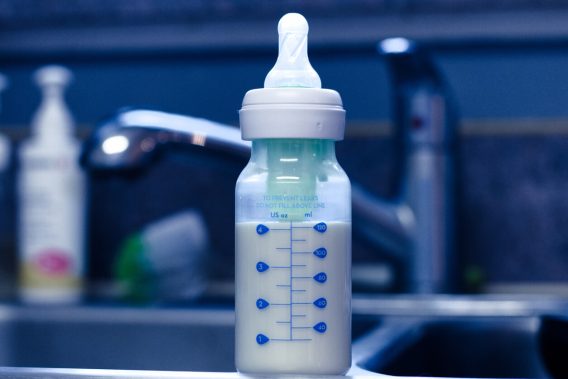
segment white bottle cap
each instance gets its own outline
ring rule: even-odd
[[[239,112],[243,140],[269,138],[301,138],[342,140],[344,136],[345,114],[340,95],[335,91],[321,88],[321,81],[317,73],[310,64],[307,53],[307,45],[308,23],[301,14],[291,13],[282,17],[278,25],[279,37],[279,55],[275,65],[266,77],[263,89],[255,89],[247,92],[244,98],[242,108]]]
[[[0,73],[0,93],[4,91],[8,86],[9,82],[6,76]]]
[[[0,171],[3,171],[7,169],[9,163],[10,149],[10,143],[7,137],[0,135]],[[9,83],[8,79],[2,74],[0,74],[0,95],[8,87]],[[1,110],[1,97],[0,99],[0,112]]]
[[[0,95],[8,88],[9,84],[9,82],[6,76],[0,73]],[[0,112],[2,108],[1,105],[2,105],[1,98],[0,99]]]
[[[35,72],[34,77],[36,84],[40,87],[44,88],[50,86],[66,87],[72,79],[72,73],[66,68],[62,66],[54,65],[50,65],[42,67]]]
[[[40,88],[42,92],[42,102],[32,121],[32,130],[35,135],[40,135],[44,138],[55,139],[65,138],[72,133],[73,123],[72,117],[64,101],[63,94],[65,89],[72,79],[72,73],[67,68],[60,66],[52,65],[39,68],[34,75],[35,82]]]
[[[10,146],[10,142],[7,137],[3,136],[5,135],[0,135],[0,172],[2,172],[8,168],[10,160],[10,154],[11,150]]]

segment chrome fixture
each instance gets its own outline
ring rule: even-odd
[[[218,153],[240,156],[244,159],[250,155],[251,143],[241,139],[240,131],[236,128],[207,120],[193,117],[151,110],[125,108],[118,111],[114,116],[102,123],[85,143],[81,159],[84,166],[97,170],[129,170],[145,167],[150,164],[160,151],[166,146],[184,146],[193,145],[200,146]]]
[[[453,112],[447,88],[439,72],[426,52],[412,41],[402,38],[390,38],[379,42],[378,49],[387,62],[393,85],[394,115],[393,119],[403,168],[399,188],[399,194],[389,201],[378,199],[357,185],[353,185],[353,213],[366,221],[361,224],[366,234],[384,247],[402,255],[408,266],[407,291],[415,293],[430,293],[451,292],[454,288],[454,215],[453,196],[455,132],[456,116]]]
[[[387,201],[379,199],[356,184],[353,185],[353,207],[355,219],[364,220],[357,228],[364,228],[364,233],[384,246],[401,254],[408,266],[407,291],[417,293],[448,292],[451,288],[451,267],[453,258],[452,181],[452,162],[453,120],[450,115],[446,90],[440,76],[427,55],[408,40],[398,38],[381,41],[380,49],[388,63],[394,83],[395,123],[402,147],[403,173],[399,201]],[[92,169],[115,170],[140,168],[149,165],[163,146],[179,145],[183,146],[196,145],[218,153],[247,158],[250,152],[250,143],[243,141],[237,128],[191,117],[141,109],[123,109],[100,126],[86,143],[82,159],[84,164]]]

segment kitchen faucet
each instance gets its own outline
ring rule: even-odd
[[[454,214],[454,161],[456,116],[444,81],[428,54],[414,42],[404,38],[390,38],[379,42],[378,50],[386,59],[392,82],[394,105],[394,125],[400,153],[402,171],[398,194],[394,200],[386,201],[368,193],[358,185],[354,184],[352,197],[354,214],[365,221],[360,223],[360,227],[366,235],[390,250],[402,254],[407,265],[406,290],[413,293],[431,293],[450,292],[455,289]]]
[[[451,111],[446,86],[428,55],[412,41],[401,38],[390,38],[379,43],[379,50],[388,63],[393,83],[395,132],[401,151],[402,172],[399,195],[393,200],[379,199],[354,182],[352,196],[354,214],[358,229],[383,247],[400,254],[408,267],[405,291],[424,294],[453,291],[453,263],[454,259],[453,240],[453,164],[454,116]],[[95,170],[119,170],[145,167],[151,163],[159,150],[165,146],[200,146],[213,152],[246,158],[250,155],[251,142],[243,141],[237,128],[187,116],[143,109],[122,109],[115,116],[101,124],[85,144],[82,159],[84,165]]]

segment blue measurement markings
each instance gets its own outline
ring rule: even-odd
[[[327,231],[327,224],[321,222],[313,226],[313,229],[317,231],[318,232],[323,233]]]
[[[318,308],[322,309],[326,307],[327,305],[327,300],[323,297],[321,297],[314,301],[313,304]]]
[[[306,239],[298,238],[294,238],[294,229],[312,229],[319,233],[325,233],[327,230],[327,224],[320,222],[312,227],[306,226],[295,226],[291,221],[288,228],[275,228],[271,229],[264,224],[258,224],[255,232],[259,235],[263,235],[271,231],[289,231],[288,246],[276,248],[277,252],[285,252],[289,254],[289,264],[284,266],[270,266],[266,263],[261,261],[257,262],[256,269],[260,274],[270,269],[287,269],[289,272],[289,279],[288,283],[275,284],[280,288],[287,288],[289,292],[288,302],[271,304],[265,299],[259,297],[256,301],[256,306],[260,311],[270,306],[285,306],[289,307],[289,316],[288,320],[280,320],[275,323],[288,325],[289,330],[287,338],[275,338],[271,339],[267,336],[263,334],[257,334],[256,339],[257,344],[263,345],[270,341],[311,341],[311,338],[299,338],[294,335],[294,330],[308,329],[312,329],[321,334],[325,333],[328,329],[326,322],[319,322],[313,326],[297,325],[294,324],[294,319],[301,319],[308,316],[303,313],[296,313],[294,305],[312,305],[320,309],[326,308],[328,303],[326,298],[321,297],[311,302],[294,301],[294,293],[304,293],[308,290],[294,286],[294,280],[308,280],[312,279],[321,284],[325,283],[328,278],[326,272],[320,272],[312,276],[303,276],[294,274],[294,267],[306,267],[306,264],[295,264],[293,257],[295,255],[313,253],[314,256],[320,259],[324,259],[328,253],[326,247],[320,247],[312,252],[308,251],[294,251],[294,243],[306,242]]]
[[[267,263],[260,261],[256,263],[256,270],[259,272],[263,272],[267,271],[270,267]]]
[[[259,345],[263,345],[269,341],[270,340],[266,335],[262,334],[258,334],[256,337],[256,341]]]
[[[317,282],[321,283],[325,283],[326,282],[328,278],[327,279],[327,275],[325,272],[321,272],[313,276],[313,279]]]
[[[321,259],[324,259],[327,255],[327,249],[324,247],[323,247],[316,249],[313,253],[313,255]]]
[[[257,225],[256,230],[257,234],[262,235],[263,235],[269,232],[270,229],[266,226],[262,224],[258,224],[260,225]]]
[[[268,307],[270,305],[268,301],[267,301],[264,299],[260,298],[256,300],[256,305],[258,309],[264,309]]]
[[[313,326],[313,329],[320,333],[325,333],[327,330],[327,326],[325,322],[320,322]]]

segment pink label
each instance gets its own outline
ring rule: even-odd
[[[35,264],[39,269],[40,272],[50,275],[62,275],[67,273],[70,269],[71,265],[71,261],[68,254],[64,251],[55,249],[51,250],[47,250],[40,253],[35,260]]]

